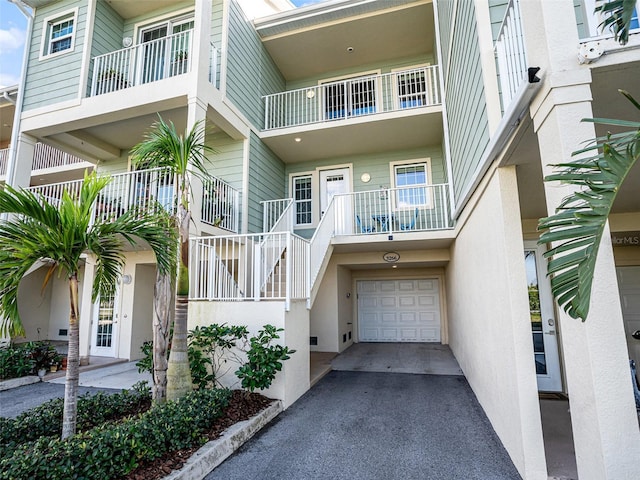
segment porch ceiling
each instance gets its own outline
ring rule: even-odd
[[[316,125],[263,132],[262,139],[285,163],[293,163],[346,156],[408,149],[441,144],[443,135],[441,107],[427,107],[433,109],[433,113],[425,114],[423,108],[397,113],[366,116],[353,119],[321,123]],[[295,138],[301,139],[298,143]]]
[[[395,6],[372,11],[360,12],[353,8],[349,15],[341,15],[327,18],[323,23],[315,23],[308,18],[303,22],[295,18],[290,19],[291,29],[283,28],[282,24],[287,24],[286,18],[271,21],[267,19],[256,23],[257,32],[263,35],[263,44],[287,81],[321,76],[327,72],[351,69],[357,66],[377,64],[387,61],[433,53],[435,32],[433,8],[431,1],[417,1],[402,5],[397,2],[366,2],[370,3],[391,4]],[[328,12],[316,12],[317,16]],[[347,47],[352,47],[352,51],[347,51]]]

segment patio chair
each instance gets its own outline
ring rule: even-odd
[[[365,225],[362,223],[359,215],[356,215],[357,231],[359,233],[371,233],[375,232],[375,227],[371,225]]]
[[[403,231],[409,230],[413,230],[415,227],[418,214],[418,208],[416,208],[414,212],[414,215],[408,223],[400,222],[399,225],[399,229]]]

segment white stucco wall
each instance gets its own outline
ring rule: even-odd
[[[51,304],[52,288],[51,283],[43,290],[43,284],[47,272],[47,268],[43,267],[24,277],[21,282],[18,291],[18,309],[21,321],[25,331],[25,337],[13,339],[19,342],[26,341],[45,340],[48,338],[49,326],[49,309]]]
[[[280,343],[296,351],[289,360],[284,362],[282,371],[277,374],[273,383],[269,389],[259,392],[268,397],[282,400],[286,409],[310,388],[309,333],[309,313],[306,307],[306,302],[291,302],[290,311],[285,311],[284,302],[273,301],[251,302],[200,302],[192,301],[189,305],[189,329],[214,323],[247,326],[251,335],[255,335],[266,323],[285,329],[280,335]],[[231,388],[240,388],[240,383],[233,373],[238,365],[233,365],[221,382]]]
[[[485,188],[476,193],[479,199],[467,207],[468,215],[451,250],[451,260],[446,270],[446,286],[448,306],[449,344],[470,385],[519,472],[526,479],[547,479],[530,325],[521,225],[518,207],[518,197],[515,166],[497,170],[485,180]]]

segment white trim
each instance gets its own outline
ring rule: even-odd
[[[84,73],[80,77],[78,94],[78,98],[86,98],[87,96],[89,76],[88,73],[89,69],[88,67],[91,63],[91,53],[93,41],[95,22],[87,22],[87,26],[85,32],[85,36],[83,44],[83,49],[82,62],[80,71]],[[87,14],[88,18],[96,18],[97,0],[89,0],[87,7]]]
[[[134,33],[133,37],[137,43],[135,44],[142,43],[139,41],[142,28],[145,29],[162,24],[164,22],[169,23],[170,20],[174,19],[178,19],[183,16],[186,18],[190,13],[195,20],[195,10],[193,6],[172,12],[150,19],[135,23],[133,29]]]
[[[430,156],[425,158],[397,161],[393,161],[389,163],[390,171],[390,182],[391,188],[402,188],[406,186],[399,186],[396,183],[396,167],[425,165],[425,186],[434,185],[433,181]],[[399,207],[396,202],[397,192],[392,196],[393,210],[411,210],[415,208],[432,209],[434,208],[433,189],[429,188],[426,193],[424,204],[417,204],[404,207]],[[423,186],[420,184],[416,184],[416,186]]]
[[[381,69],[377,69],[363,72],[344,75],[339,76],[335,77],[326,78],[318,80],[317,83],[320,86],[325,84],[342,80],[354,79],[368,77],[372,77],[381,75]]]
[[[78,6],[60,13],[46,17],[42,23],[42,35],[39,56],[39,60],[45,60],[73,52],[75,49],[75,41],[78,29]],[[51,40],[51,31],[53,26],[72,19],[73,23],[73,29],[70,35],[68,36],[71,40],[70,47],[60,51],[52,53],[45,53],[45,51],[49,52],[52,43]],[[56,39],[57,42],[65,38],[60,39]]]

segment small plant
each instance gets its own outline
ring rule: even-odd
[[[61,366],[62,358],[51,344],[47,342],[30,342],[25,345],[25,349],[30,352],[30,355],[34,362],[34,368],[36,374],[40,369],[48,370],[53,366]]]
[[[186,61],[188,58],[188,52],[183,50],[175,52],[174,57],[174,61],[179,62]]]
[[[273,340],[279,339],[278,332],[285,330],[283,328],[278,329],[274,326],[270,325],[265,325],[263,329],[258,332],[258,335],[250,338],[250,348],[247,353],[248,362],[242,365],[235,373],[241,380],[242,387],[251,392],[254,392],[256,388],[262,390],[268,388],[274,380],[276,375],[282,368],[282,362],[290,358],[289,355],[295,353],[295,350],[290,350],[288,347],[280,345],[272,345]]]

